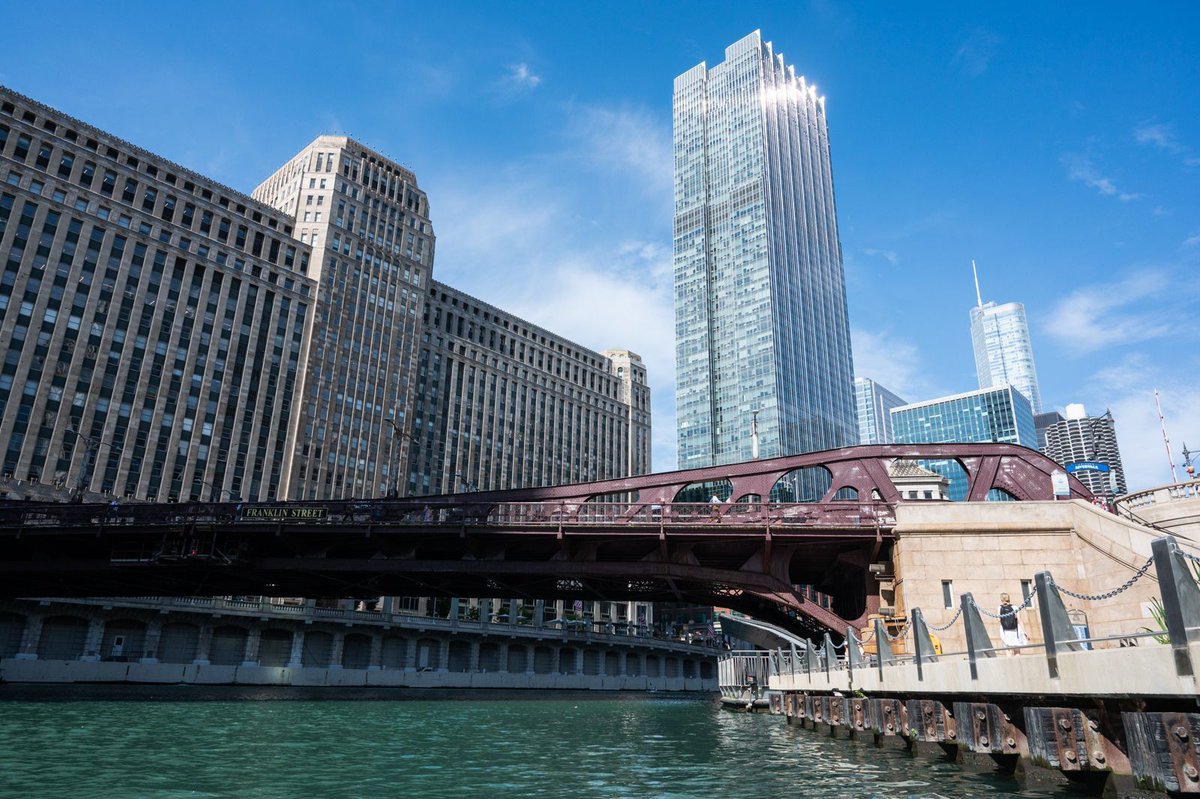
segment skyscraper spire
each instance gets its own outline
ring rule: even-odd
[[[979,285],[977,270],[975,260],[972,258],[972,267],[977,298],[978,307],[982,308],[983,305]]]

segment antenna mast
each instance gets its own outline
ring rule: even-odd
[[[974,259],[971,260],[972,267],[978,306],[982,308],[983,305],[980,290],[976,264]]]
[[[1162,412],[1158,389],[1156,387],[1154,392],[1164,443],[1167,453],[1172,475],[1172,482],[1178,482],[1178,480],[1173,457],[1170,451],[1169,442],[1165,426],[1165,420]]]

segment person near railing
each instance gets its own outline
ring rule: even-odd
[[[1001,593],[999,611],[1001,631],[1001,639],[1004,645],[1009,651],[1009,655],[1019,655],[1021,647],[1029,643],[1029,639],[1022,625],[1018,614],[1012,606],[1009,593]]]

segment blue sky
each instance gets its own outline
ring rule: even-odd
[[[1183,442],[1200,449],[1200,74],[1200,5],[1194,2],[1053,4],[738,3],[53,3],[41,5],[0,0],[7,30],[0,82],[247,193],[317,133],[347,133],[412,168],[430,197],[437,238],[435,277],[596,349],[628,346],[647,359],[654,388],[655,468],[674,467],[671,130],[671,79],[700,61],[720,62],[726,45],[757,28],[826,96],[857,370],[913,401],[976,388],[967,312],[974,299],[969,259],[978,260],[984,299],[1026,303],[1044,402],[1050,408],[1076,402],[1114,413],[1131,489],[1171,479],[1152,392],[1159,388],[1176,462]]]

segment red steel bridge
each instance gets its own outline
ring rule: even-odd
[[[888,470],[897,459],[957,461],[968,479],[968,501],[984,501],[994,489],[1016,501],[1053,500],[1051,474],[1061,467],[1036,451],[1005,444],[923,444],[855,447],[706,468],[571,485],[412,498],[250,503],[180,503],[64,504],[0,503],[0,596],[268,595],[273,596],[486,596],[537,599],[571,598],[681,602],[729,607],[806,634],[844,630],[875,609],[870,564],[890,558],[897,504],[903,500]],[[786,501],[791,474],[816,474],[829,489],[812,502]],[[1071,496],[1089,499],[1085,486],[1070,477]],[[726,501],[709,503],[710,492]]]

